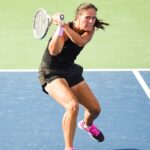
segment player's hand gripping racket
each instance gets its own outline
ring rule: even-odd
[[[39,11],[38,9],[34,16],[33,23],[33,34],[36,39],[43,39],[46,35],[50,26],[51,25],[53,20],[52,17],[53,16],[48,15],[47,11],[43,9],[39,9]],[[59,19],[63,21],[64,20],[64,16],[65,15],[61,14],[59,15]]]

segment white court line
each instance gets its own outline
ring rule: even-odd
[[[133,73],[141,86],[145,92],[149,99],[150,99],[150,90],[146,83],[140,74],[139,71],[150,71],[150,68],[144,68],[130,69],[131,68],[127,69],[129,68],[125,69],[120,69],[122,68],[118,69],[98,69],[94,68],[96,69],[84,69],[84,71],[89,71],[87,72],[91,71],[95,71],[106,72],[104,71],[109,72],[115,72],[119,71],[120,72],[129,71],[133,72]],[[35,69],[0,69],[0,72],[36,72],[39,70]]]
[[[124,68],[119,68],[117,69],[84,69],[84,71],[95,71],[106,72],[104,71],[109,72],[116,72],[120,71],[118,72],[122,71],[120,72],[131,71],[132,73],[133,70],[146,71],[150,71],[150,68],[140,68],[134,69],[128,68],[122,69]]]
[[[149,99],[150,99],[150,90],[148,86],[142,77],[138,70],[133,70],[133,73],[141,86],[145,92]]]
[[[131,68],[127,69],[129,68],[123,69],[122,68],[116,69],[100,69],[97,68],[93,69],[84,69],[84,71],[95,71],[106,72],[104,71],[109,72],[114,72],[121,71],[122,72],[127,71],[131,71],[132,73],[133,70],[144,71],[150,71],[150,68],[144,68],[130,69]],[[39,70],[37,69],[0,69],[0,72],[36,72]]]

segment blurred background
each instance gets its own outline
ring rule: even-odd
[[[95,4],[98,8],[97,17],[105,21],[106,22],[110,23],[110,27],[106,27],[105,31],[101,30],[97,30],[92,40],[84,49],[78,57],[77,62],[84,66],[84,68],[150,68],[150,11],[149,7],[150,5],[150,1],[148,0],[140,1],[142,0],[92,0],[91,2]],[[58,0],[12,0],[14,1],[6,0],[1,0],[0,7],[0,69],[38,69],[42,56],[47,44],[48,40],[54,31],[55,26],[53,25],[50,29],[47,36],[42,40],[38,40],[34,39],[32,32],[32,27],[33,17],[37,9],[41,8],[45,8],[50,15],[56,12],[62,12],[65,14],[65,18],[66,22],[74,20],[75,11],[77,6],[84,1],[78,0],[64,0],[66,1]]]

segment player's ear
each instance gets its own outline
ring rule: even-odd
[[[79,17],[81,16],[77,15],[75,16],[75,20],[79,19]]]

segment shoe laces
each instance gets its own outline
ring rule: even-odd
[[[88,133],[89,131],[92,135],[97,136],[98,136],[100,132],[100,129],[99,131],[95,125],[91,125],[93,126],[88,127],[87,131],[88,129]]]

